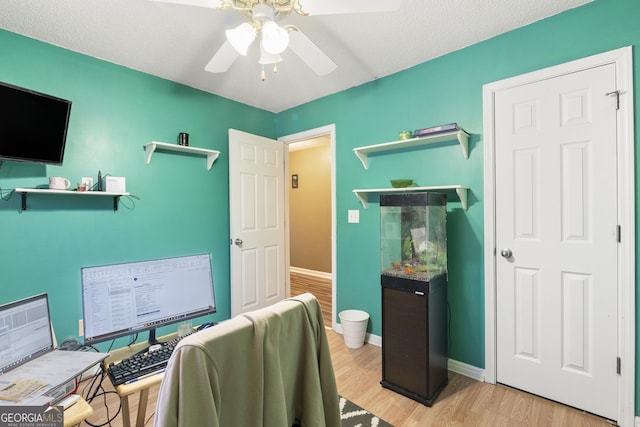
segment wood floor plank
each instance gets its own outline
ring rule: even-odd
[[[396,427],[431,426],[565,426],[571,425],[611,427],[607,420],[524,392],[501,385],[493,385],[476,381],[453,372],[449,372],[449,382],[431,408],[403,396],[381,387],[379,383],[381,376],[381,349],[368,343],[358,349],[350,349],[345,346],[342,337],[333,331],[327,331],[332,354],[339,393],[382,418]]]
[[[449,382],[431,408],[390,390],[381,387],[381,348],[367,343],[359,349],[347,349],[342,336],[327,328],[327,334],[339,393],[356,404],[370,411],[396,427],[420,427],[429,426],[464,427],[561,426],[611,427],[606,420],[548,400],[501,385],[483,383],[455,373],[449,372]],[[118,411],[118,397],[109,393],[104,400],[102,396],[91,402],[95,414],[88,420],[95,424],[103,424],[107,419],[107,409],[102,401],[107,400],[110,416]],[[155,386],[150,390],[146,426],[152,425],[159,386]],[[133,408],[131,416],[135,419],[138,404],[137,395],[131,395],[129,405]],[[122,427],[122,418],[120,413],[111,424],[112,427]],[[107,390],[113,390],[107,378],[103,384]]]
[[[290,293],[292,297],[306,292],[310,292],[317,298],[322,310],[323,315],[323,319],[325,326],[332,327],[332,296],[331,279],[328,279],[301,273],[290,272]]]

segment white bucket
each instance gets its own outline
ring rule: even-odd
[[[358,348],[362,347],[364,343],[369,316],[366,312],[358,310],[346,310],[339,313],[339,317],[341,321],[342,328],[345,344],[348,348]]]

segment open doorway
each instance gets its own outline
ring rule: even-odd
[[[287,187],[286,195],[288,256],[289,264],[289,292],[291,296],[306,292],[313,293],[321,304],[325,326],[333,327],[333,315],[335,304],[334,275],[335,265],[335,217],[334,208],[335,204],[333,126],[330,126],[279,139],[285,143],[285,155]]]

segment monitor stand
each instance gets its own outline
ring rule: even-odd
[[[135,353],[138,354],[142,354],[148,352],[149,348],[153,345],[157,344],[161,344],[156,338],[156,328],[153,328],[149,330],[148,340],[145,347]]]
[[[149,330],[148,341],[149,346],[157,344],[161,344],[160,343],[156,338],[156,328],[153,328]]]

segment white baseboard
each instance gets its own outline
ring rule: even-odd
[[[365,342],[376,346],[381,347],[382,343],[382,340],[380,336],[375,335],[368,333],[367,333],[365,337]],[[336,325],[335,323],[333,330],[341,335],[343,335],[342,325],[338,323]]]
[[[476,380],[481,382],[485,382],[485,376],[484,369],[480,368],[461,362],[449,358],[448,363],[448,370],[468,377]]]
[[[328,272],[324,272],[306,269],[303,268],[290,266],[290,272],[295,273],[308,275],[321,278],[328,279],[332,279],[332,273]]]
[[[485,376],[484,369],[451,359],[448,359],[448,370],[455,373],[460,374],[481,382],[485,382]],[[382,337],[377,335],[366,333],[365,342],[380,347],[382,346]],[[341,324],[336,324],[334,330],[341,335],[343,333]],[[636,423],[636,427],[640,427],[637,421]]]
[[[365,341],[370,344],[380,347],[382,346],[382,338],[379,336],[367,333],[366,336]]]

